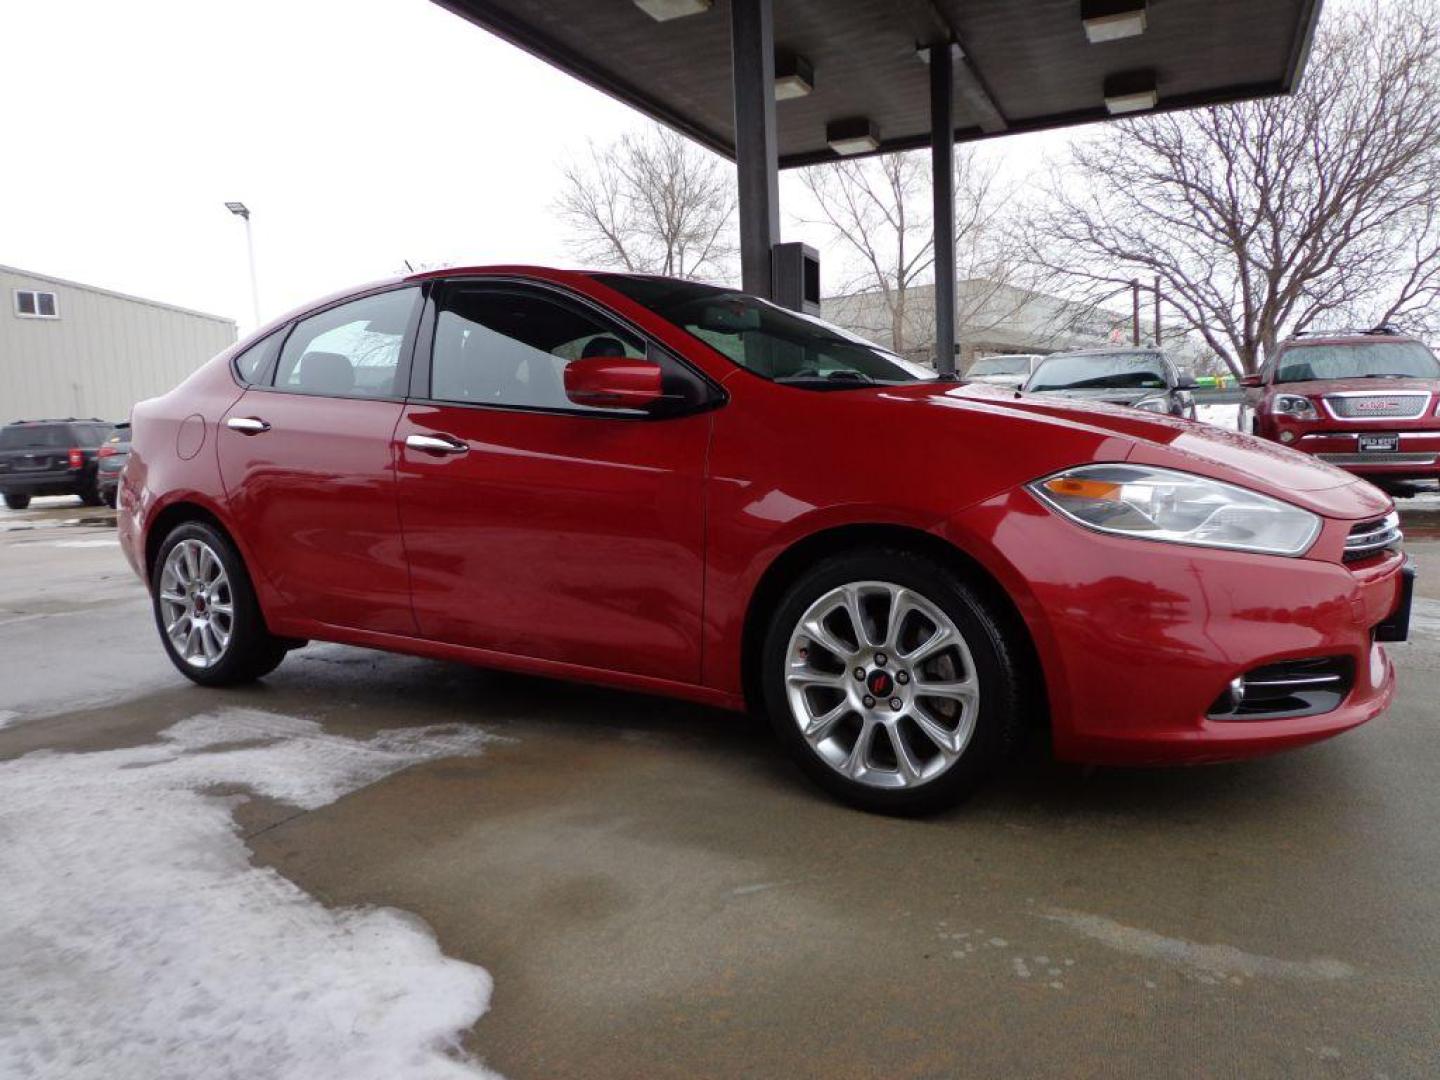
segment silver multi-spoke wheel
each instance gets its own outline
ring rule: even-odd
[[[878,788],[914,788],[936,779],[962,757],[975,729],[981,691],[968,645],[954,622],[938,605],[911,588],[883,581],[855,581],[829,590],[806,609],[791,633],[786,655],[785,690],[791,714],[807,744],[837,773],[855,782]]]
[[[217,552],[200,539],[186,538],[175,544],[166,557],[160,577],[159,602],[162,624],[176,654],[194,668],[209,668],[224,658],[234,630],[234,598],[228,575]]]

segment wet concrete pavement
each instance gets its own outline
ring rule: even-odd
[[[307,647],[256,688],[219,692],[190,687],[164,661],[144,599],[104,522],[69,506],[0,517],[0,756],[145,743],[173,722],[231,704],[309,718],[346,735],[464,720],[501,737],[483,756],[421,764],[312,812],[261,799],[236,810],[254,855],[329,905],[392,905],[426,919],[446,953],[486,966],[496,981],[492,1006],[466,1040],[487,1065],[511,1077],[1436,1076],[1440,1062],[1440,498],[1405,504],[1422,573],[1415,642],[1392,651],[1401,670],[1401,696],[1389,715],[1327,744],[1255,763],[1181,770],[1089,770],[1053,765],[1037,750],[970,804],[936,820],[896,821],[846,811],[808,788],[753,721],[693,706],[327,645]]]

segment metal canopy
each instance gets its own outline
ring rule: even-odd
[[[1318,14],[1319,0],[1150,0],[1142,35],[1091,45],[1082,27],[1081,0],[774,0],[774,46],[809,61],[815,74],[812,94],[776,103],[776,140],[780,168],[837,159],[826,140],[826,123],[864,116],[878,128],[881,151],[931,145],[931,86],[927,68],[916,49],[949,38],[960,45],[953,75],[953,131],[959,141],[1105,119],[1106,77],[1153,70],[1160,109],[1188,107],[1292,91],[1300,75]],[[716,0],[707,12],[657,23],[631,0],[434,0],[478,25],[726,155],[736,157],[730,0]]]

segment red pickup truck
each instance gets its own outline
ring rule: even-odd
[[[1440,362],[1423,342],[1386,326],[1371,330],[1306,334],[1285,341],[1257,374],[1242,378],[1250,430],[1256,435],[1298,449],[1372,480],[1440,478]]]

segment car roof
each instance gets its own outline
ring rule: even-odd
[[[1055,357],[1121,355],[1137,353],[1156,354],[1166,355],[1164,349],[1159,346],[1118,346],[1071,350],[1060,350],[1045,357],[1046,360]]]
[[[1356,345],[1386,343],[1410,343],[1425,344],[1420,339],[1412,335],[1400,333],[1348,332],[1297,336],[1289,338],[1281,342],[1281,347],[1286,349],[1328,345]]]

